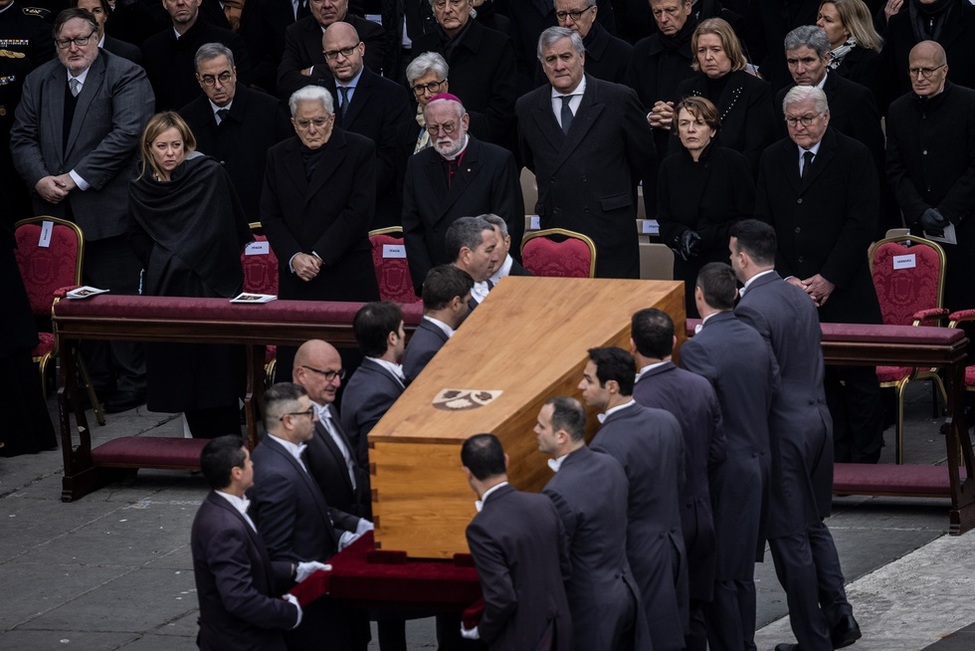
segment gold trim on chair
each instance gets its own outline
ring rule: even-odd
[[[403,236],[404,232],[403,228],[400,226],[393,226],[377,229],[372,230],[367,233],[370,238],[374,236],[387,234],[390,235],[397,235],[401,237]]]
[[[525,246],[530,240],[541,237],[546,237],[554,235],[558,235],[582,241],[588,246],[591,256],[589,274],[590,279],[595,277],[597,251],[596,246],[591,238],[581,233],[560,228],[551,228],[525,233],[521,245],[522,259]]]

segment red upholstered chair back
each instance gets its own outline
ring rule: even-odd
[[[75,224],[54,217],[42,216],[21,220],[15,224],[15,237],[17,246],[15,255],[29,298],[33,315],[49,317],[56,290],[81,284],[84,244],[82,232]],[[47,246],[40,246],[42,234],[45,229],[45,223],[51,223],[51,231]]]
[[[595,272],[596,258],[596,246],[590,238],[582,234],[562,229],[546,229],[525,234],[522,245],[522,259],[524,267],[536,276],[551,277],[593,277]]]
[[[278,295],[278,260],[270,245],[266,245],[267,253],[249,253],[245,250],[241,256],[241,261],[244,279],[243,286],[244,291],[252,293]],[[263,235],[255,233],[255,243],[267,243],[267,238]],[[250,224],[252,231],[260,230],[260,222],[255,222]]]
[[[884,324],[893,325],[911,325],[914,321],[914,315],[920,311],[942,307],[945,272],[945,253],[937,243],[918,237],[906,236],[889,238],[879,241],[872,250],[870,258],[871,274],[880,305]]]
[[[372,249],[372,254],[381,300],[399,303],[415,303],[422,300],[415,292],[406,255],[402,227],[391,227],[370,231],[369,236]]]

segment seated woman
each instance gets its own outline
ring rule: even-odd
[[[880,53],[884,42],[874,27],[869,8],[862,0],[825,0],[820,4],[816,25],[823,29],[830,41],[831,57],[828,65],[830,70],[849,80],[871,89],[878,107],[886,114],[884,84],[883,60]]]
[[[334,128],[334,108],[332,96],[327,89],[315,85],[302,88],[290,95],[289,105],[296,136],[269,149],[261,202],[261,219],[265,234],[279,261],[279,297],[283,299],[369,302],[380,299],[368,234],[375,211],[375,146],[369,138]],[[277,372],[280,379],[290,378],[294,349],[278,347]]]
[[[690,96],[676,105],[673,129],[680,139],[681,149],[665,158],[660,165],[657,190],[660,237],[675,251],[674,278],[685,282],[686,313],[688,317],[698,317],[694,297],[695,282],[700,269],[709,262],[728,262],[729,230],[733,223],[752,216],[755,198],[755,186],[743,155],[731,149],[718,146],[714,140],[720,128],[717,109],[708,99]]]
[[[218,162],[195,151],[196,141],[189,127],[175,111],[156,114],[147,124],[141,140],[142,173],[130,186],[130,241],[144,263],[142,293],[146,295],[232,298],[241,291],[243,280],[240,256],[244,245],[252,239],[243,210],[227,174]],[[147,378],[147,402],[149,411],[183,412],[194,438],[208,438],[228,434],[240,435],[239,399],[244,389],[244,351],[238,346],[194,344],[147,344],[146,349]]]
[[[692,37],[691,48],[694,59],[691,67],[698,73],[678,85],[678,97],[700,96],[710,100],[718,109],[721,128],[720,145],[741,152],[747,160],[753,177],[757,176],[759,160],[764,149],[776,139],[771,89],[768,83],[746,72],[747,61],[738,38],[729,23],[719,17],[701,21]]]

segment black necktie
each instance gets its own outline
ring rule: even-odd
[[[563,133],[567,135],[571,126],[574,116],[570,106],[570,102],[573,96],[564,96],[560,98],[562,102],[561,113],[560,115],[561,119]]]
[[[229,114],[229,109],[225,108],[221,108],[216,111],[216,115],[218,119],[218,127],[226,119]]]
[[[347,109],[348,99],[348,92],[349,88],[344,86],[340,86],[337,88],[340,96],[339,99],[339,116],[341,122],[341,118],[344,118]]]
[[[800,171],[800,179],[804,179],[807,174],[810,167],[814,159],[814,155],[812,151],[805,151],[803,154],[803,165]]]

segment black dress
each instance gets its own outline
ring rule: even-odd
[[[658,219],[662,241],[679,251],[681,235],[689,229],[701,235],[698,255],[686,261],[677,253],[674,262],[674,280],[684,280],[687,317],[694,317],[698,315],[694,299],[694,290],[697,274],[704,265],[710,262],[729,262],[729,229],[737,221],[752,217],[755,198],[755,186],[745,157],[736,151],[718,146],[712,142],[702,152],[698,162],[694,162],[689,152],[683,148],[662,160],[658,178]]]
[[[144,263],[143,295],[231,298],[241,291],[243,281],[240,255],[244,244],[252,239],[245,214],[224,169],[214,159],[192,152],[174,171],[169,182],[157,181],[148,174],[130,184],[131,241]],[[235,413],[244,388],[244,352],[239,346],[191,344],[147,344],[147,402],[149,411],[180,412],[223,409],[225,414]],[[239,432],[239,422],[236,430],[206,433],[212,435]],[[191,412],[186,414],[192,428]]]

